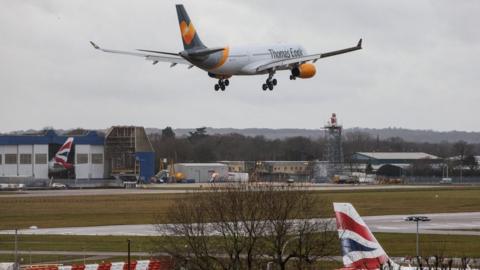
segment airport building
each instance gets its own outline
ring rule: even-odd
[[[271,181],[285,181],[291,179],[298,181],[310,181],[312,177],[313,167],[311,162],[305,161],[261,161],[257,162],[256,171],[256,176],[258,180]]]
[[[413,164],[418,163],[426,164],[430,166],[443,163],[443,159],[433,155],[421,152],[357,152],[352,157],[352,162],[351,166],[357,168],[355,170],[365,172],[369,166],[377,175],[400,176],[405,175],[408,169],[410,169]]]
[[[255,169],[255,161],[219,161],[219,163],[225,164],[228,166],[228,170],[229,172],[238,173],[246,173],[253,174]]]
[[[228,175],[228,167],[226,164],[218,163],[178,163],[174,164],[174,173],[180,173],[186,182],[190,182],[205,183],[209,182],[214,181],[218,178],[226,178]]]
[[[105,138],[105,151],[106,159],[105,168],[109,173],[110,175],[127,179],[127,178],[139,180],[141,182],[145,183],[149,182],[151,177],[155,175],[155,153],[152,145],[143,127],[129,126],[114,126],[107,130]]]
[[[70,136],[68,134],[60,135],[51,130],[47,130],[38,134],[22,135],[4,135],[0,136],[0,177],[46,179],[53,177],[73,178],[78,179],[104,178],[105,174],[104,167],[104,137],[96,132],[92,131],[80,135]],[[73,171],[66,171],[58,175],[52,171],[49,162],[64,143],[68,137],[73,137],[75,146],[70,152],[67,157],[67,162],[73,164]]]
[[[358,152],[353,155],[352,159],[358,163],[370,164],[374,165],[393,164],[411,164],[416,161],[421,160],[425,160],[433,162],[440,162],[442,161],[439,157],[425,153],[421,152]]]
[[[87,180],[113,178],[119,175],[129,175],[132,179],[147,183],[155,173],[155,153],[143,127],[125,126],[118,126],[108,129],[106,135],[95,131],[76,130],[65,134],[58,134],[53,130],[47,130],[33,134],[0,135],[0,178],[3,182],[27,180],[57,179],[61,180],[76,179],[83,179]],[[63,148],[68,138],[73,138],[73,142],[67,151]],[[58,162],[58,158],[62,159],[62,153],[64,159]],[[60,166],[63,162],[67,166]]]

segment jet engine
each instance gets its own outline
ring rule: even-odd
[[[309,63],[305,63],[296,67],[291,70],[293,76],[305,79],[306,78],[312,78],[316,73],[316,68],[314,64]]]

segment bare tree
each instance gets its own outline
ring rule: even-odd
[[[469,268],[469,263],[471,259],[465,256],[462,256],[461,259],[461,268],[459,269],[462,269],[467,270],[465,269]]]
[[[257,269],[260,255],[261,256],[258,243],[263,236],[266,224],[263,220],[264,214],[260,203],[268,194],[262,189],[255,185],[235,184],[229,184],[221,186],[214,186],[212,192],[208,197],[206,211],[207,216],[211,218],[213,222],[212,227],[214,231],[219,233],[221,240],[219,243],[228,256],[232,269]]]
[[[265,250],[277,267],[282,270],[286,269],[288,263],[293,259],[298,269],[304,269],[314,264],[319,256],[326,256],[332,253],[332,243],[336,242],[337,237],[334,233],[330,232],[331,224],[327,221],[315,219],[309,219],[314,211],[314,207],[320,207],[320,202],[316,196],[297,187],[286,186],[279,189],[274,190],[274,196],[269,196],[265,205],[267,208],[266,214],[266,219],[268,223],[266,235],[267,243]]]
[[[157,229],[160,233],[172,235],[166,246],[162,246],[175,260],[177,266],[183,266],[188,265],[189,269],[209,270],[212,269],[229,269],[222,266],[222,260],[216,256],[215,251],[212,247],[216,238],[211,237],[211,229],[209,228],[208,219],[203,210],[205,203],[205,197],[202,193],[197,193],[192,196],[191,200],[185,200],[177,202],[171,209],[168,219],[173,223],[166,225],[158,224]],[[196,204],[191,203],[195,201]]]
[[[317,196],[304,190],[289,186],[281,187],[270,185],[234,184],[228,184],[219,186],[213,186],[209,192],[193,192],[184,200],[172,207],[169,214],[171,221],[175,224],[167,225],[158,225],[158,230],[163,233],[173,234],[177,237],[170,237],[165,249],[177,260],[178,265],[188,265],[189,269],[223,269],[227,270],[252,269],[264,269],[265,265],[269,262],[279,269],[286,269],[287,263],[298,269],[310,269],[318,258],[332,254],[337,240],[336,234],[331,231],[331,224],[321,219],[310,219],[317,208],[321,206]]]

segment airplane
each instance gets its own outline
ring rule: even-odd
[[[91,45],[96,49],[105,52],[143,57],[147,60],[152,61],[154,65],[160,62],[171,63],[170,68],[182,63],[189,66],[187,68],[197,67],[207,72],[208,76],[219,80],[214,86],[214,91],[225,90],[230,83],[229,79],[233,76],[242,75],[260,75],[269,74],[262,86],[263,91],[274,89],[278,82],[274,77],[277,71],[290,70],[290,81],[299,78],[305,79],[312,78],[316,73],[315,64],[317,60],[362,49],[362,39],[359,40],[356,46],[324,53],[310,54],[299,44],[279,44],[263,46],[257,46],[231,47],[227,46],[210,48],[204,45],[200,38],[183,5],[178,4],[176,8],[184,50],[177,53],[153,50],[139,49],[133,52],[102,48],[90,40]]]
[[[341,244],[342,256],[344,267],[337,270],[408,270],[431,269],[433,266],[424,265],[423,267],[413,266],[402,266],[394,262],[386,253],[374,236],[366,224],[354,208],[351,203],[333,203],[335,214],[337,229]],[[456,270],[465,269],[473,269],[468,265],[464,268],[452,268],[446,265],[444,269]]]
[[[61,147],[56,154],[49,162],[48,166],[51,173],[54,173],[59,172],[73,168],[73,164],[67,162],[69,154],[71,150],[73,143],[74,139],[73,137],[69,137]]]

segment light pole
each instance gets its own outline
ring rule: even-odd
[[[20,269],[18,262],[18,230],[16,227],[15,232],[14,244],[15,252],[15,268],[16,270]]]
[[[411,221],[416,222],[416,256],[418,259],[419,255],[419,222],[427,222],[431,220],[431,219],[425,216],[410,216],[405,218],[405,221]]]
[[[131,270],[131,251],[130,247],[131,245],[131,240],[129,239],[127,239],[128,247],[128,257],[127,262],[128,260],[128,266],[127,270]]]

